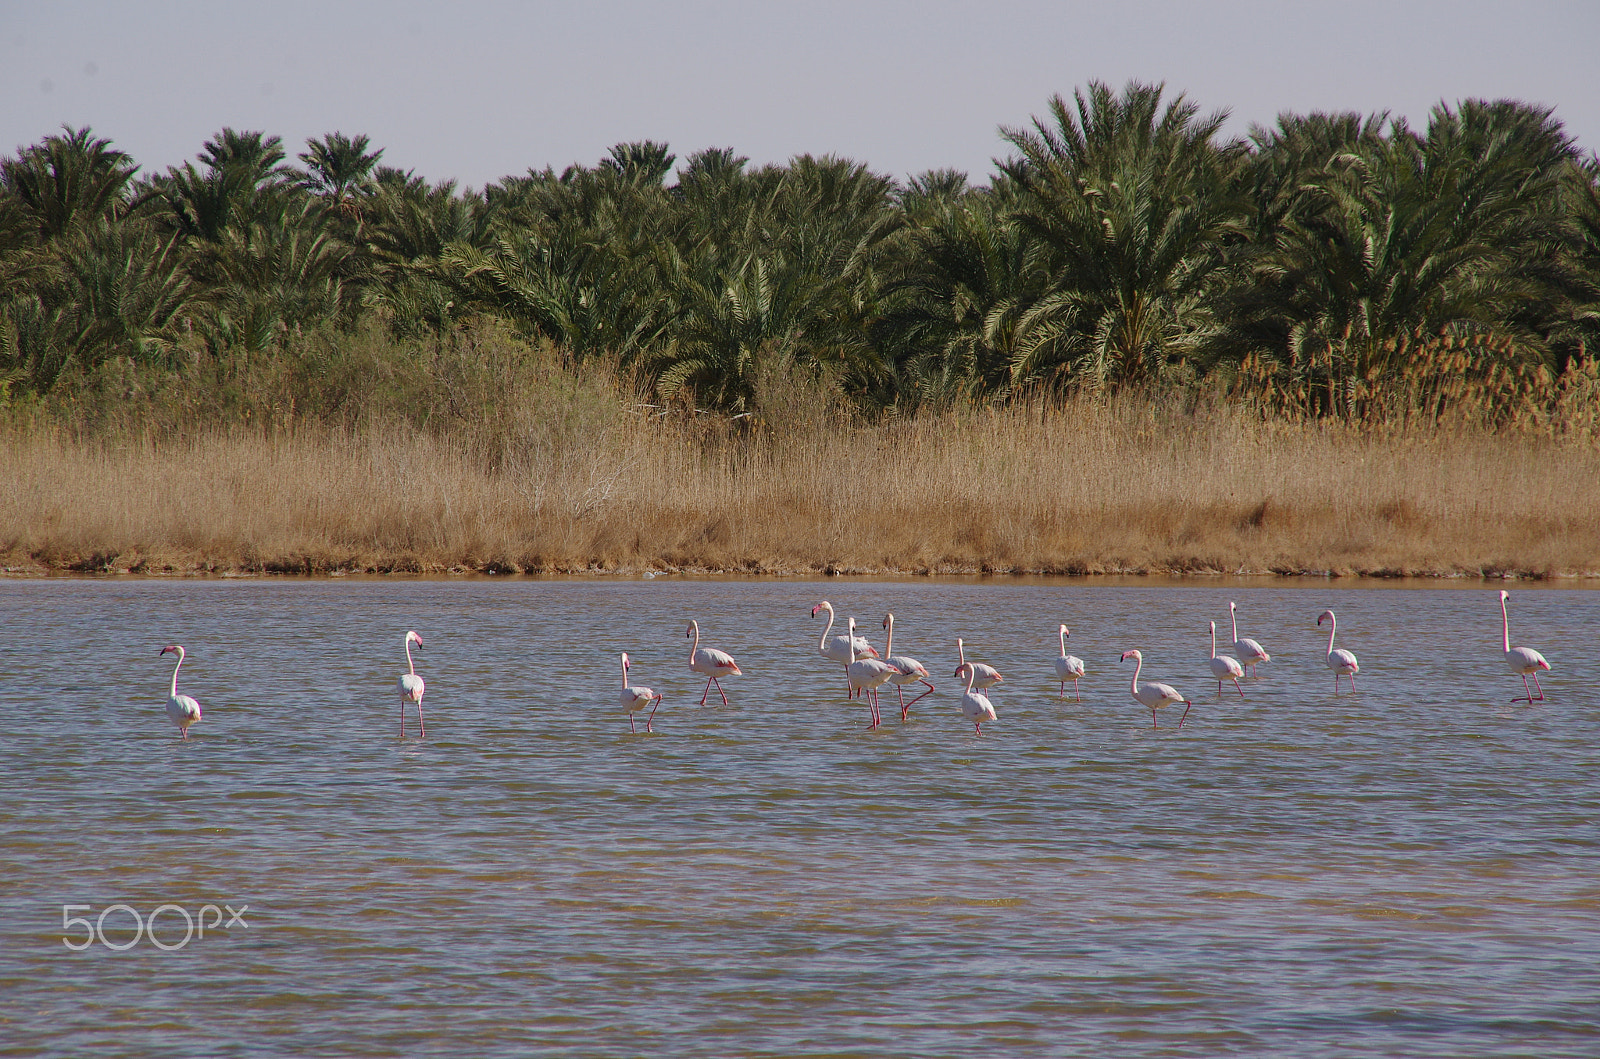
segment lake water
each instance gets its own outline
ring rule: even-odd
[[[1547,702],[1512,706],[1522,684],[1501,662],[1498,599],[1493,588],[1302,584],[658,580],[620,581],[0,581],[0,707],[6,722],[0,814],[0,1054],[131,1055],[1217,1056],[1597,1056],[1600,1048],[1600,590],[1514,587],[1512,640],[1545,652]],[[927,662],[938,688],[902,726],[890,692],[876,732],[815,648],[823,623],[809,609],[825,597],[882,646],[882,614],[896,612],[896,650]],[[1240,698],[1208,678],[1207,620],[1227,630],[1228,600],[1273,657]],[[981,739],[959,716],[954,637],[1006,675]],[[1145,651],[1144,678],[1173,682],[1197,703],[1181,732],[1170,709],[1158,731],[1128,693],[1130,647]],[[704,680],[686,670],[688,618],[746,673],[723,681],[732,705],[696,706]],[[421,632],[428,739],[397,738],[405,630]],[[634,658],[634,680],[666,693],[651,735],[632,735],[615,699],[620,650]],[[1330,605],[1362,667],[1355,692],[1335,692],[1316,615]],[[164,716],[173,642],[189,649],[179,685],[206,713],[184,743]],[[1052,665],[1061,621],[1088,667],[1081,703],[1059,700]]]

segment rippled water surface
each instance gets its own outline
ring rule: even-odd
[[[1512,594],[1513,639],[1548,656],[1547,702],[1512,706],[1522,682],[1501,663],[1498,597],[1488,588],[903,582],[652,581],[284,582],[0,581],[1,858],[0,1053],[211,1055],[1001,1055],[1594,1056],[1600,1053],[1600,591],[1518,587]],[[882,614],[896,612],[896,650],[927,662],[939,690],[874,732],[816,649],[824,595],[881,643]],[[1273,658],[1240,697],[1208,680],[1206,621],[1227,625],[1229,598]],[[954,637],[1007,677],[993,693],[1000,717],[977,739],[958,713]],[[746,672],[724,681],[732,705],[702,708],[683,635],[689,617]],[[1182,731],[1169,710],[1157,731],[1128,693],[1127,648],[1144,649],[1146,677],[1174,683],[1197,703]],[[422,633],[428,736],[399,739],[396,682],[407,628]],[[653,733],[633,735],[614,702],[621,649],[635,659],[634,679],[666,693]],[[206,719],[181,743],[162,712],[172,665],[161,646],[188,647],[179,688],[202,701]],[[1335,692],[1316,615],[1330,605],[1362,667],[1355,692]],[[1052,669],[1060,621],[1088,666],[1081,703],[1059,699]],[[244,910],[242,923],[185,940],[183,917],[209,903]],[[92,920],[114,904],[97,939],[77,953],[61,907]],[[135,935],[132,921],[166,903],[153,937]]]

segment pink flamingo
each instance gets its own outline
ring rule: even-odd
[[[716,685],[724,705],[728,704],[725,692],[721,687],[719,677],[731,675],[742,675],[742,671],[730,655],[720,650],[699,647],[699,629],[696,621],[692,619],[686,632],[686,638],[693,637],[689,666],[692,671],[708,675],[708,680],[699,705],[705,706],[711,685]]]
[[[1211,642],[1211,657],[1209,661],[1210,668],[1218,682],[1218,693],[1221,694],[1223,680],[1233,681],[1243,698],[1242,688],[1238,682],[1245,673],[1240,661],[1226,655],[1218,656],[1216,652],[1216,634],[1215,623],[1213,620],[1210,624]]]
[[[1136,660],[1136,669],[1132,679],[1131,690],[1132,697],[1152,711],[1152,728],[1157,728],[1157,710],[1181,702],[1185,704],[1186,708],[1178,724],[1180,730],[1192,704],[1172,686],[1164,683],[1150,682],[1141,686],[1138,679],[1142,666],[1142,654],[1138,649],[1125,651],[1119,660],[1125,662],[1130,656]]]
[[[1234,639],[1233,647],[1239,662],[1249,670],[1254,671],[1260,663],[1270,661],[1270,656],[1256,640],[1248,638],[1240,638],[1237,632],[1236,603],[1230,601],[1230,614]],[[1259,675],[1253,671],[1251,675]]]
[[[897,686],[902,714],[902,723],[907,719],[909,707],[934,690],[934,685],[927,679],[929,674],[925,666],[919,661],[909,656],[897,656],[892,653],[892,644],[894,617],[893,613],[888,613],[882,623],[887,632],[885,654],[887,663],[897,671],[888,679]],[[903,686],[919,681],[925,685],[927,690],[917,696],[908,704],[903,698]]]
[[[824,658],[838,663],[846,667],[855,660],[870,657],[878,657],[878,653],[865,638],[849,635],[845,635],[829,638],[829,633],[835,621],[835,613],[832,604],[826,600],[814,606],[811,613],[814,618],[820,611],[826,611],[828,615],[828,622],[819,640],[818,647],[819,652]]]
[[[647,717],[647,732],[653,731],[652,726],[653,716],[662,696],[648,687],[632,686],[628,685],[628,677],[630,662],[628,654],[624,651],[621,655],[622,686],[618,699],[619,705],[628,712],[630,723],[630,732],[637,733],[633,713],[647,705],[652,706]]]
[[[180,645],[170,645],[162,649],[160,656],[173,651],[177,656],[177,662],[174,669],[169,697],[165,707],[167,715],[172,722],[179,727],[181,739],[187,740],[187,731],[190,726],[202,720],[202,709],[197,700],[187,695],[180,695],[177,690],[178,672],[185,658],[185,649]]]
[[[966,688],[960,703],[960,708],[965,718],[974,723],[975,734],[981,737],[981,724],[984,720],[997,721],[997,713],[990,699],[986,696],[973,690],[976,677],[976,666],[963,662],[958,668],[955,674],[958,678],[965,674],[966,678]]]
[[[1081,658],[1066,654],[1065,639],[1071,634],[1066,624],[1060,624],[1058,629],[1060,645],[1060,654],[1055,660],[1054,664],[1056,673],[1060,682],[1060,696],[1064,699],[1065,681],[1071,678],[1074,682],[1076,699],[1081,703],[1081,694],[1078,689],[1078,681],[1085,673],[1085,664]]]
[[[422,701],[425,689],[424,678],[416,674],[411,653],[411,644],[415,643],[420,649],[424,641],[416,631],[408,631],[405,638],[405,647],[409,672],[399,678],[398,688],[401,699],[400,716],[400,736],[404,738],[406,702],[416,703],[419,719],[419,737],[425,737],[425,727],[422,710]]]
[[[974,677],[973,686],[979,689],[986,689],[1004,680],[1001,674],[995,669],[987,665],[975,662],[972,666]],[[957,638],[959,662],[958,667],[953,676],[958,680],[962,675],[961,668],[967,665],[964,656],[964,639]]]
[[[1510,701],[1525,701],[1531,704],[1534,701],[1544,701],[1545,697],[1538,679],[1539,669],[1550,670],[1550,665],[1540,652],[1530,648],[1509,646],[1509,622],[1507,608],[1508,591],[1500,590],[1500,596],[1503,618],[1503,651],[1506,662],[1512,671],[1522,676],[1527,694],[1526,698],[1515,698]],[[1538,689],[1537,698],[1527,686],[1527,677],[1531,674]]]
[[[892,664],[876,658],[865,658],[852,661],[846,668],[848,685],[852,696],[859,692],[868,704],[871,718],[869,729],[877,727],[881,722],[877,699],[877,689],[899,671]],[[854,638],[855,620],[852,616],[849,620],[850,636]]]
[[[1349,677],[1352,692],[1354,688],[1354,675],[1360,671],[1356,656],[1352,653],[1343,649],[1335,650],[1333,646],[1336,629],[1336,618],[1331,609],[1323,612],[1318,619],[1319,628],[1324,618],[1330,622],[1330,635],[1326,657],[1326,665],[1335,672],[1335,683],[1337,692],[1339,678],[1342,674]]]

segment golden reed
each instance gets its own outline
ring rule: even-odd
[[[13,424],[0,432],[0,566],[13,572],[72,571],[317,573],[478,571],[499,573],[658,570],[769,573],[1093,573],[1118,572],[1584,576],[1600,573],[1600,450],[1593,436],[1409,425],[1392,429],[1262,414],[1221,398],[1195,413],[1179,403],[1125,395],[857,423],[805,408],[782,426],[657,410],[624,400],[592,401],[568,420],[550,411],[487,427],[307,426],[152,436],[126,432],[81,441],[59,427]]]

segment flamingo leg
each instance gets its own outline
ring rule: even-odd
[[[713,676],[712,680],[715,683],[721,697],[724,706],[728,705],[728,701],[725,692],[721,687],[719,681]]]
[[[1242,687],[1236,678],[1233,681],[1240,694],[1241,698],[1244,698]],[[1220,692],[1220,686],[1219,689]]]
[[[405,699],[402,698],[400,709],[400,737],[404,739],[405,719]]]
[[[1531,704],[1533,701],[1544,701],[1545,697],[1536,671],[1533,674],[1534,684],[1538,689],[1538,696],[1533,695],[1533,690],[1528,687],[1528,674],[1521,674],[1527,695],[1525,699],[1514,699],[1511,701],[1525,701]]]
[[[658,696],[647,719],[647,732],[653,732],[653,717],[655,712],[658,707],[661,700],[660,696]]]
[[[1185,700],[1186,709],[1180,719],[1178,726],[1181,729],[1192,704],[1189,700]]]
[[[419,738],[425,738],[425,724],[420,699],[417,702],[419,718]]]
[[[629,716],[630,724],[630,733],[636,733],[636,728],[633,714],[630,712]]]
[[[1153,706],[1152,708],[1152,729],[1154,730],[1158,728],[1156,717],[1157,717],[1156,710]]]
[[[1081,693],[1078,682],[1078,678],[1074,679],[1076,701],[1081,702]]]
[[[925,680],[921,681],[929,687],[910,702],[901,702],[901,720],[905,720],[910,711],[910,707],[913,707],[931,694],[933,694],[933,686]]]
[[[709,677],[701,698],[699,705],[706,706],[706,700],[709,694],[710,688],[713,678]]]
[[[909,708],[931,693],[935,689],[932,684],[925,680],[921,682],[927,686],[927,690],[913,698],[909,703],[902,703],[902,721],[906,720],[909,712]]]

